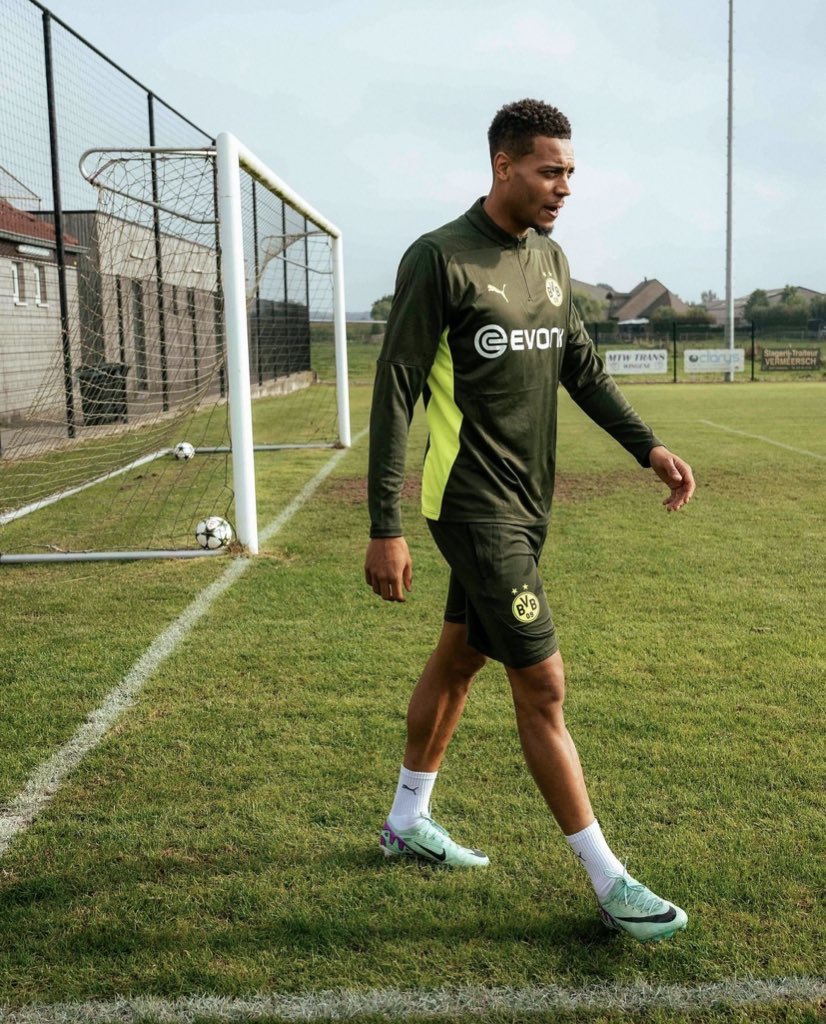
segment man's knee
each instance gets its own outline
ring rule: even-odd
[[[457,681],[457,685],[470,685],[476,675],[487,662],[486,656],[468,644],[466,638],[466,631],[463,625],[451,623],[446,623],[436,652],[448,674]]]
[[[460,645],[453,645],[443,652],[451,675],[455,677],[460,683],[470,684],[487,662],[487,657],[465,643]]]
[[[547,710],[561,709],[565,696],[565,674],[561,657],[558,653],[537,664],[521,669],[508,668],[507,672],[511,685],[515,704],[526,709]]]
[[[487,657],[473,648],[467,646],[465,649],[454,654],[454,670],[457,675],[471,682],[474,678],[487,662]]]

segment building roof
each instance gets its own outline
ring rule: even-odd
[[[573,291],[580,292],[600,302],[606,302],[615,291],[611,286],[604,284],[598,284],[594,285],[571,278],[571,287]]]
[[[638,284],[627,296],[623,296],[624,302],[611,310],[611,316],[619,320],[632,320],[648,316],[654,309],[663,306],[667,306],[676,312],[684,312],[688,311],[688,305],[676,295],[672,293],[657,279],[647,279]]]
[[[594,285],[571,278],[572,290],[581,293],[606,304],[607,314],[612,320],[629,321],[637,321],[643,318],[648,318],[655,309],[665,306],[679,313],[686,312],[690,308],[680,297],[669,291],[658,279],[645,279],[629,292],[621,292],[605,282]]]
[[[53,249],[56,245],[56,233],[53,225],[28,212],[18,209],[4,199],[0,199],[0,236],[14,239],[41,243]],[[74,247],[79,245],[78,239],[64,232],[64,244]]]

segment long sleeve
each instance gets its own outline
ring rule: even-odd
[[[560,375],[561,382],[573,399],[586,414],[624,447],[644,468],[649,466],[648,455],[652,448],[662,443],[631,407],[612,378],[605,370],[604,365],[586,331],[574,306],[571,301],[567,343]]]
[[[407,439],[415,405],[424,388],[440,337],[446,325],[446,290],[444,270],[439,254],[433,247],[419,240],[405,253],[399,268],[393,302],[388,319],[384,342],[377,365],[370,421],[370,447],[368,477],[368,502],[371,524],[370,537],[401,536],[400,496],[404,475]]]

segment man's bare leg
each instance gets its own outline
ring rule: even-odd
[[[687,916],[684,911],[659,897],[626,873],[625,868],[609,847],[593,814],[577,752],[564,722],[563,705],[565,690],[564,667],[558,652],[538,664],[525,669],[506,669],[512,688],[519,732],[525,759],[542,795],[564,833],[571,848],[588,873],[598,899],[602,919],[611,929],[626,931],[641,941],[657,940],[674,934],[686,926]]]
[[[560,653],[556,653],[543,661],[524,669],[506,668],[512,690],[520,739],[526,762],[545,801],[565,834],[571,835],[587,827],[595,820],[576,748],[564,722],[563,705],[565,690],[564,667]]]
[[[487,658],[467,644],[465,625],[445,622],[438,644],[428,661],[410,700],[407,719],[408,739],[393,806],[380,834],[380,842],[386,856],[409,856],[459,867],[486,867],[489,862],[487,856],[479,851],[463,847],[450,838],[449,834],[430,817],[430,796],[442,758],[462,714],[470,685]]]
[[[436,772],[464,709],[469,689],[474,678],[487,659],[466,642],[466,625],[445,622],[437,645],[426,665],[410,699],[407,716],[407,741],[404,758],[405,768],[417,772]]]
[[[564,666],[560,654],[556,653],[543,661],[524,669],[507,669],[513,695],[519,733],[525,759],[541,793],[577,858],[587,870],[599,901],[608,896],[618,876],[624,872],[623,866],[608,845],[594,816],[576,748],[564,722],[563,707],[565,692]]]

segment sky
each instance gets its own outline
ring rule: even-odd
[[[45,0],[52,12],[210,135],[229,130],[343,232],[348,311],[368,310],[375,299],[392,291],[398,259],[415,237],[458,216],[491,185],[486,133],[495,111],[504,104],[530,95],[559,107],[572,121],[577,168],[571,195],[554,233],[568,255],[574,278],[624,291],[653,276],[686,301],[696,302],[707,289],[725,297],[728,0],[625,0],[526,0],[520,3],[463,0],[393,3],[370,0],[236,0],[232,4],[200,0]],[[826,206],[823,184],[826,161],[826,5],[820,0],[740,0],[735,4],[733,290],[736,296],[789,283],[826,292]]]

